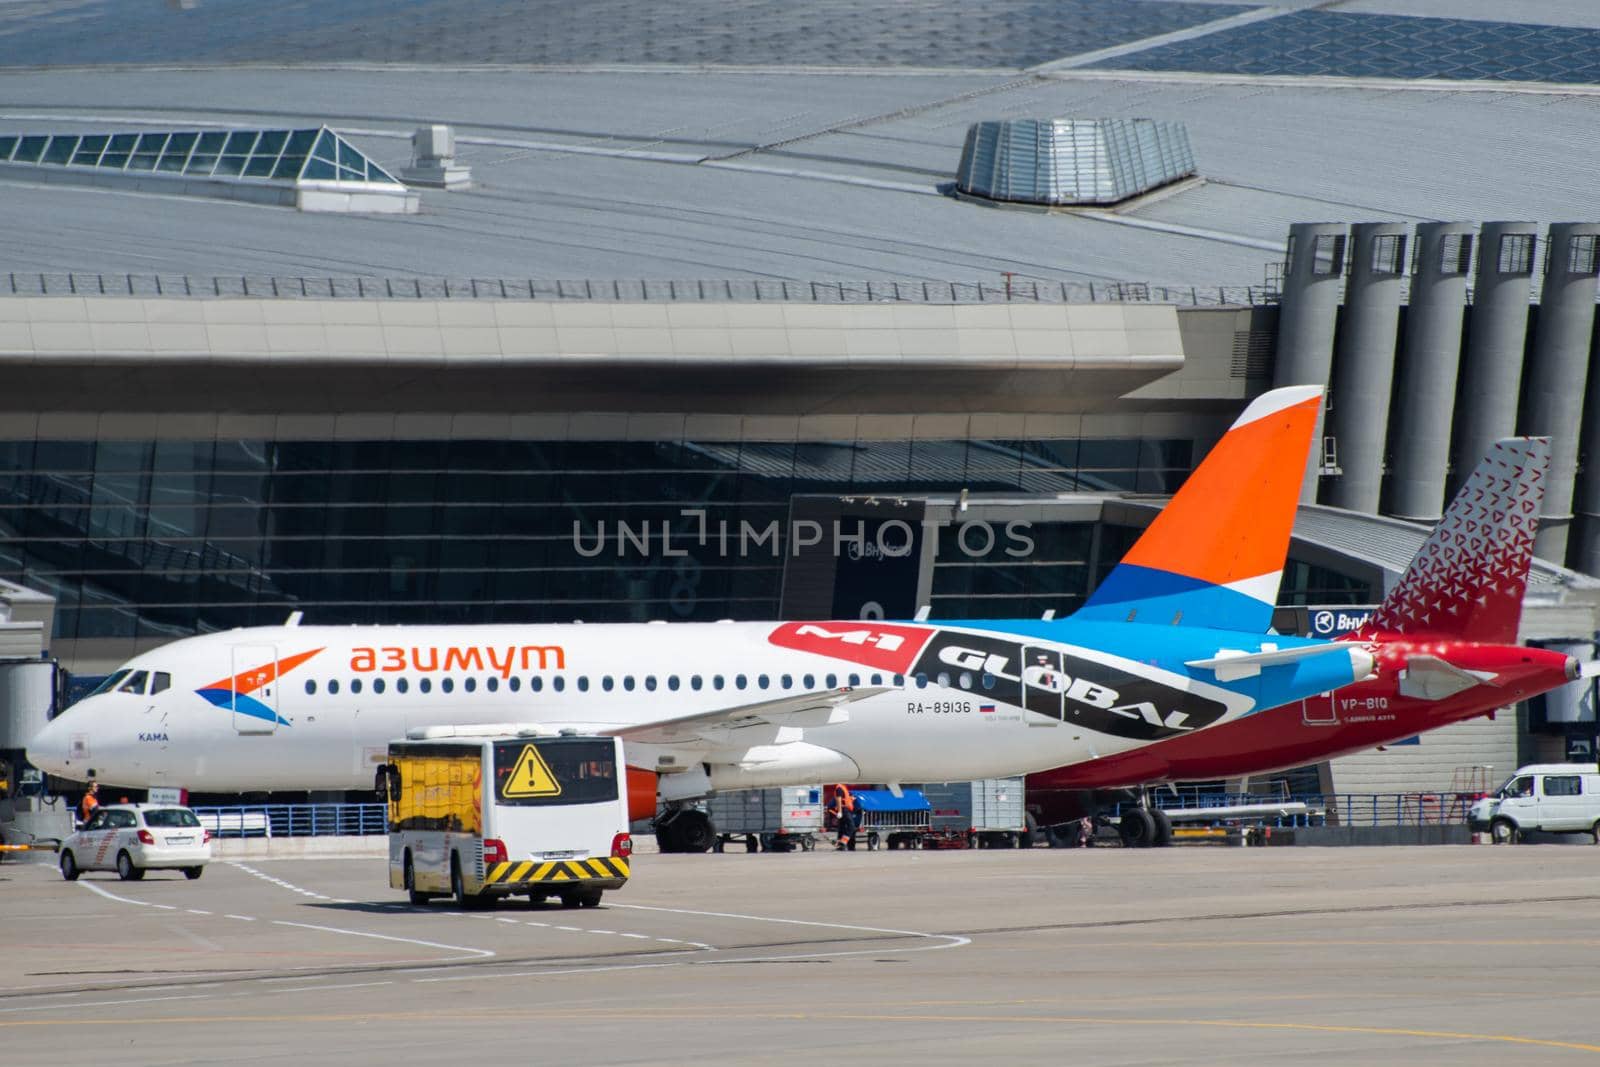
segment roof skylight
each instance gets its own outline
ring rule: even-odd
[[[30,179],[52,172],[69,181],[80,175],[97,184],[130,178],[178,181],[182,186],[169,190],[197,195],[285,203],[310,211],[344,211],[415,212],[418,196],[330,128],[321,128],[252,130],[248,129],[97,134],[32,134],[0,135],[0,165],[0,172],[18,176],[15,165],[23,164]]]

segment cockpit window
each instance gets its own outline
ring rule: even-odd
[[[135,671],[118,687],[117,691],[138,694],[142,694],[145,690],[149,672],[142,670]]]
[[[128,669],[123,669],[115,672],[105,678],[89,695],[93,696],[113,690],[132,672]]]
[[[154,695],[162,692],[170,688],[171,684],[171,675],[167,672],[155,672],[149,690],[149,694]]]

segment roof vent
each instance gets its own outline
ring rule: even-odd
[[[453,130],[451,126],[434,124],[418,128],[412,136],[413,158],[411,165],[400,172],[401,179],[409,184],[456,190],[470,188],[470,168],[456,163]]]
[[[1024,119],[979,122],[969,127],[955,184],[959,194],[1000,202],[1049,206],[1107,205],[1117,203],[1194,175],[1197,169],[1184,125],[1147,119]]]
[[[0,178],[123,187],[150,192],[240,200],[296,207],[303,211],[416,213],[418,197],[342,137],[325,127],[296,129],[227,129],[89,134],[0,134]]]

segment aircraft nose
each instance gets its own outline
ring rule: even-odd
[[[70,777],[68,766],[68,735],[59,718],[47,722],[25,745],[25,752],[28,762],[40,770],[57,776]]]

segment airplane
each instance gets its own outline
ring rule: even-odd
[[[1347,685],[1371,672],[1374,658],[1359,644],[1266,636],[1321,395],[1320,387],[1292,387],[1269,392],[1252,401],[1127,555],[1077,613],[1068,619],[965,622],[832,620],[828,621],[430,626],[301,626],[297,614],[284,626],[248,628],[181,639],[127,661],[94,692],[42,727],[26,748],[31,763],[55,776],[135,787],[172,786],[203,792],[371,788],[389,741],[419,727],[512,722],[622,736],[628,758],[631,818],[656,818],[658,841],[668,850],[702,851],[713,840],[710,821],[689,802],[720,790],[828,781],[937,781],[1009,775],[1113,755]]]
[[[1499,440],[1468,478],[1395,587],[1361,627],[1340,640],[1369,646],[1377,659],[1373,677],[1250,716],[1105,757],[1027,776],[1027,806],[1042,825],[1059,825],[1105,809],[1117,799],[1134,801],[1118,830],[1130,846],[1167,843],[1171,825],[1158,809],[1139,803],[1145,789],[1158,783],[1246,777],[1303,765],[1397,741],[1445,725],[1488,714],[1577,679],[1584,667],[1574,656],[1517,644],[1518,627],[1550,455],[1549,438]]]

